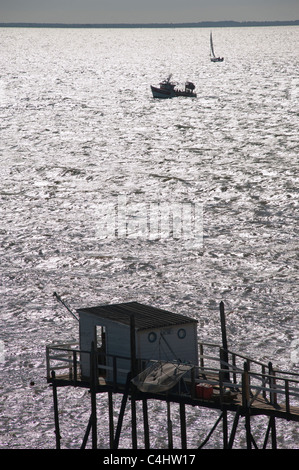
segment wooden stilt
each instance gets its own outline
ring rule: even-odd
[[[136,409],[136,402],[134,394],[134,392],[131,397],[131,418],[132,438],[132,449],[137,449],[137,428]]]
[[[172,429],[171,412],[170,407],[170,403],[171,402],[167,401],[167,420],[168,438],[168,447],[169,449],[173,449],[173,440]]]
[[[250,414],[248,409],[247,409],[245,417],[245,421],[246,435],[246,442],[247,448],[249,451],[252,447],[251,446],[251,431]]]
[[[60,449],[60,441],[61,439],[59,425],[58,405],[57,388],[55,382],[55,373],[53,370],[51,374],[52,376],[53,381],[52,383],[53,393],[54,413],[55,426],[56,444],[56,449]]]
[[[130,320],[130,339],[131,361],[131,376],[134,377],[137,375],[137,369],[136,348],[136,341],[135,334],[136,336],[135,327],[135,319],[134,315],[131,315]],[[137,450],[137,436],[136,413],[136,407],[135,394],[135,390],[132,390],[131,399],[131,414],[132,436],[132,448]]]
[[[184,403],[180,403],[180,414],[181,432],[181,448],[183,449],[187,449],[187,444],[186,425],[186,418],[185,405]]]
[[[91,418],[92,440],[92,449],[96,449],[97,447],[97,420],[96,397],[96,386],[95,382],[96,376],[96,357],[95,352],[94,343],[92,343],[91,355],[90,374],[90,384],[91,406]]]
[[[272,445],[272,449],[277,449],[277,444],[276,427],[276,421],[274,416],[273,415],[270,419],[271,425],[271,431]]]
[[[110,449],[114,448],[113,447],[114,433],[114,429],[113,410],[113,398],[112,391],[108,391],[108,399],[109,417],[109,437]]]
[[[144,431],[144,441],[145,449],[149,449],[150,447],[149,431],[148,414],[147,401],[144,397],[142,401],[143,403],[143,413]]]
[[[227,414],[227,410],[225,409],[223,409],[223,448],[226,449],[228,448],[228,429]]]

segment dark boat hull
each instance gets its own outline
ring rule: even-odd
[[[171,98],[175,95],[173,91],[173,90],[162,89],[157,87],[151,86],[152,93],[154,98],[160,98],[164,99]]]
[[[198,95],[197,94],[191,91],[177,90],[169,90],[162,88],[151,86],[152,93],[154,98],[158,98],[165,99],[169,98],[182,96],[187,97],[195,97]]]

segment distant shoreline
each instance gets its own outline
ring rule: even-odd
[[[51,23],[40,23],[18,22],[0,23],[0,27],[10,27],[55,28],[193,28],[230,27],[278,26],[299,26],[299,20],[295,20],[293,21],[248,21],[244,22],[230,21],[204,22],[174,23],[136,23],[128,24],[130,23],[100,24],[91,24]]]

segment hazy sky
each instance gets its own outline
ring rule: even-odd
[[[148,23],[153,22],[158,23],[212,21],[225,20],[245,21],[250,20],[270,21],[275,20],[292,20],[299,19],[299,0],[0,0],[0,22],[51,22],[74,23]]]

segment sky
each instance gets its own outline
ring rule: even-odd
[[[87,23],[91,24],[100,23],[176,23],[229,20],[240,21],[260,21],[299,20],[299,0],[0,0],[0,23],[12,22],[69,23]]]

